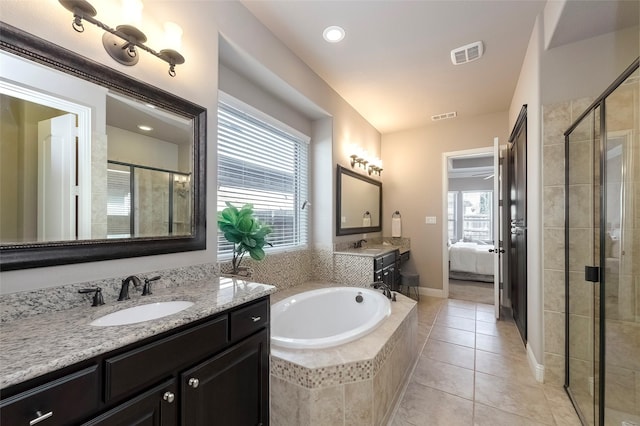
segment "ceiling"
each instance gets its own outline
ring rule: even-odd
[[[431,124],[431,116],[456,111],[459,118],[508,110],[536,18],[545,6],[546,0],[491,1],[483,0],[442,0],[324,1],[241,0],[244,5],[277,37],[335,90],[382,134]],[[559,27],[565,22],[571,25],[570,31],[560,33],[553,42],[557,44],[613,30],[612,25],[628,25],[619,19],[625,13],[615,12],[617,1],[568,1],[573,4],[560,16]],[[461,65],[453,65],[450,58],[450,50],[481,40],[484,45],[484,56],[476,61]],[[346,36],[342,42],[335,44],[324,42],[322,31],[331,24],[345,28]],[[581,18],[592,19],[602,14],[609,10],[606,24],[590,26]],[[582,9],[590,4],[599,4],[599,10],[585,14]]]

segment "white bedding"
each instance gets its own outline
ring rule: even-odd
[[[485,275],[494,275],[493,266],[494,254],[488,251],[495,246],[486,244],[484,245],[471,242],[457,242],[449,247],[449,252],[450,270]]]

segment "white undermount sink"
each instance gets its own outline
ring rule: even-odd
[[[192,306],[195,303],[187,301],[170,301],[168,302],[161,302],[142,305],[120,310],[100,317],[91,322],[90,325],[95,326],[114,326],[132,324],[160,318],[180,312]]]

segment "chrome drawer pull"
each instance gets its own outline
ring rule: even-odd
[[[193,388],[197,388],[199,385],[199,380],[196,378],[190,378],[188,381],[188,385],[192,387]]]
[[[175,397],[174,393],[168,391],[164,393],[163,398],[163,399],[169,403],[171,403],[174,401]]]
[[[37,411],[36,414],[38,417],[30,421],[29,425],[32,426],[48,418],[53,416],[53,411],[44,414],[43,415],[41,411]]]
[[[261,317],[259,316],[252,316],[251,318],[253,322],[257,322],[261,320]]]

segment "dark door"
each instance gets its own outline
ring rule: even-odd
[[[178,425],[177,418],[177,406],[179,402],[176,396],[176,390],[175,379],[171,379],[118,406],[104,414],[88,422],[83,424],[83,426],[172,426]]]
[[[527,202],[527,158],[526,154],[527,142],[527,122],[526,115],[528,110],[524,104],[509,139],[508,160],[508,195],[509,207],[508,212],[510,228],[509,241],[509,248],[507,252],[507,257],[509,276],[509,283],[513,317],[523,341],[527,342],[527,218],[526,214]]]
[[[269,425],[269,397],[268,392],[269,368],[268,331],[264,329],[258,333],[244,340],[230,349],[181,374],[182,400],[182,424],[193,426],[244,426]]]

